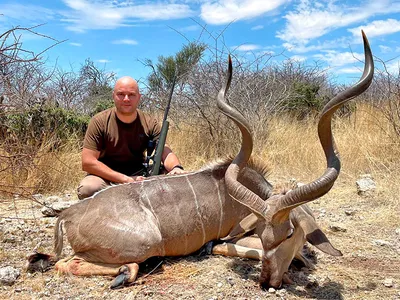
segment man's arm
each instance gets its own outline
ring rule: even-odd
[[[162,160],[164,164],[164,166],[167,172],[172,175],[175,174],[185,173],[185,171],[177,166],[181,166],[179,159],[177,157],[172,151],[168,145],[165,145],[162,155]]]
[[[100,155],[100,151],[92,150],[87,148],[83,148],[82,153],[82,170],[94,175],[98,176],[112,182],[117,183],[127,183],[142,179],[140,175],[137,179],[135,179],[126,175],[115,171],[110,168],[103,163],[98,160]]]

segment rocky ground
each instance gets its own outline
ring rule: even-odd
[[[197,255],[181,258],[155,258],[141,265],[139,280],[130,287],[119,290],[109,290],[111,278],[97,276],[84,278],[72,276],[59,275],[52,269],[44,273],[29,274],[25,270],[26,256],[35,249],[41,252],[51,253],[55,217],[42,215],[43,205],[36,202],[17,198],[8,200],[4,199],[0,202],[0,299],[7,299],[136,299],[260,299],[264,298],[297,299],[400,299],[400,210],[396,193],[391,193],[385,189],[377,189],[364,195],[358,195],[354,183],[343,182],[339,180],[332,191],[327,195],[311,204],[318,222],[335,247],[344,253],[344,257],[330,257],[315,249],[317,265],[315,270],[293,268],[290,272],[290,276],[294,283],[277,290],[261,290],[258,284],[261,263],[257,261],[217,256],[201,256]],[[56,209],[66,204],[62,202],[77,201],[74,194],[66,192],[58,197],[44,197],[37,194],[38,201]],[[68,255],[72,250],[68,247],[64,247],[64,255]],[[51,216],[54,212],[48,209],[43,212]]]

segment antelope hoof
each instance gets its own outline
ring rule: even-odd
[[[110,287],[110,289],[119,289],[124,287],[128,285],[129,283],[128,281],[131,275],[128,266],[124,265],[119,269],[119,275],[115,278]]]
[[[207,243],[206,243],[205,247],[205,251],[206,255],[210,255],[212,254],[212,250],[214,245],[214,243],[215,242],[211,241]]]
[[[26,270],[26,271],[31,273],[40,272],[42,273],[47,271],[54,264],[56,260],[53,256],[41,253],[33,253],[27,257]]]

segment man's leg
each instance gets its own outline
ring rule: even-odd
[[[85,177],[84,177],[79,186],[77,190],[78,198],[81,200],[91,196],[96,192],[109,186],[110,182],[99,177],[94,175],[89,174]]]

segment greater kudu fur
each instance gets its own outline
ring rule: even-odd
[[[335,151],[331,128],[331,118],[334,111],[350,99],[360,94],[367,89],[372,79],[373,71],[373,62],[367,39],[363,33],[366,57],[366,64],[363,76],[358,84],[335,97],[324,108],[318,128],[321,142],[327,158],[327,170],[320,178],[309,184],[287,193],[272,195],[272,187],[265,179],[264,175],[265,168],[260,165],[253,166],[248,162],[252,151],[252,137],[246,121],[241,114],[227,104],[225,94],[230,84],[232,69],[230,61],[226,86],[222,88],[218,96],[218,104],[221,110],[239,126],[243,137],[241,150],[235,159],[213,164],[198,171],[182,175],[154,177],[144,181],[110,187],[72,206],[61,214],[57,221],[55,231],[55,250],[57,257],[61,255],[64,225],[70,244],[75,252],[74,260],[61,260],[56,266],[60,271],[73,273],[79,275],[127,273],[127,281],[134,281],[138,270],[137,264],[153,256],[180,256],[192,253],[211,240],[239,238],[248,232],[255,231],[259,238],[250,243],[238,241],[238,245],[252,246],[260,251],[252,257],[262,258],[262,272],[259,280],[263,286],[280,286],[290,263],[294,257],[301,258],[300,251],[306,239],[323,251],[333,255],[341,255],[340,251],[334,249],[315,222],[309,209],[305,203],[320,197],[330,190],[339,173],[340,167],[339,157]],[[230,255],[247,255],[240,247],[227,244],[215,246],[214,252]],[[124,263],[128,267],[119,269]]]

